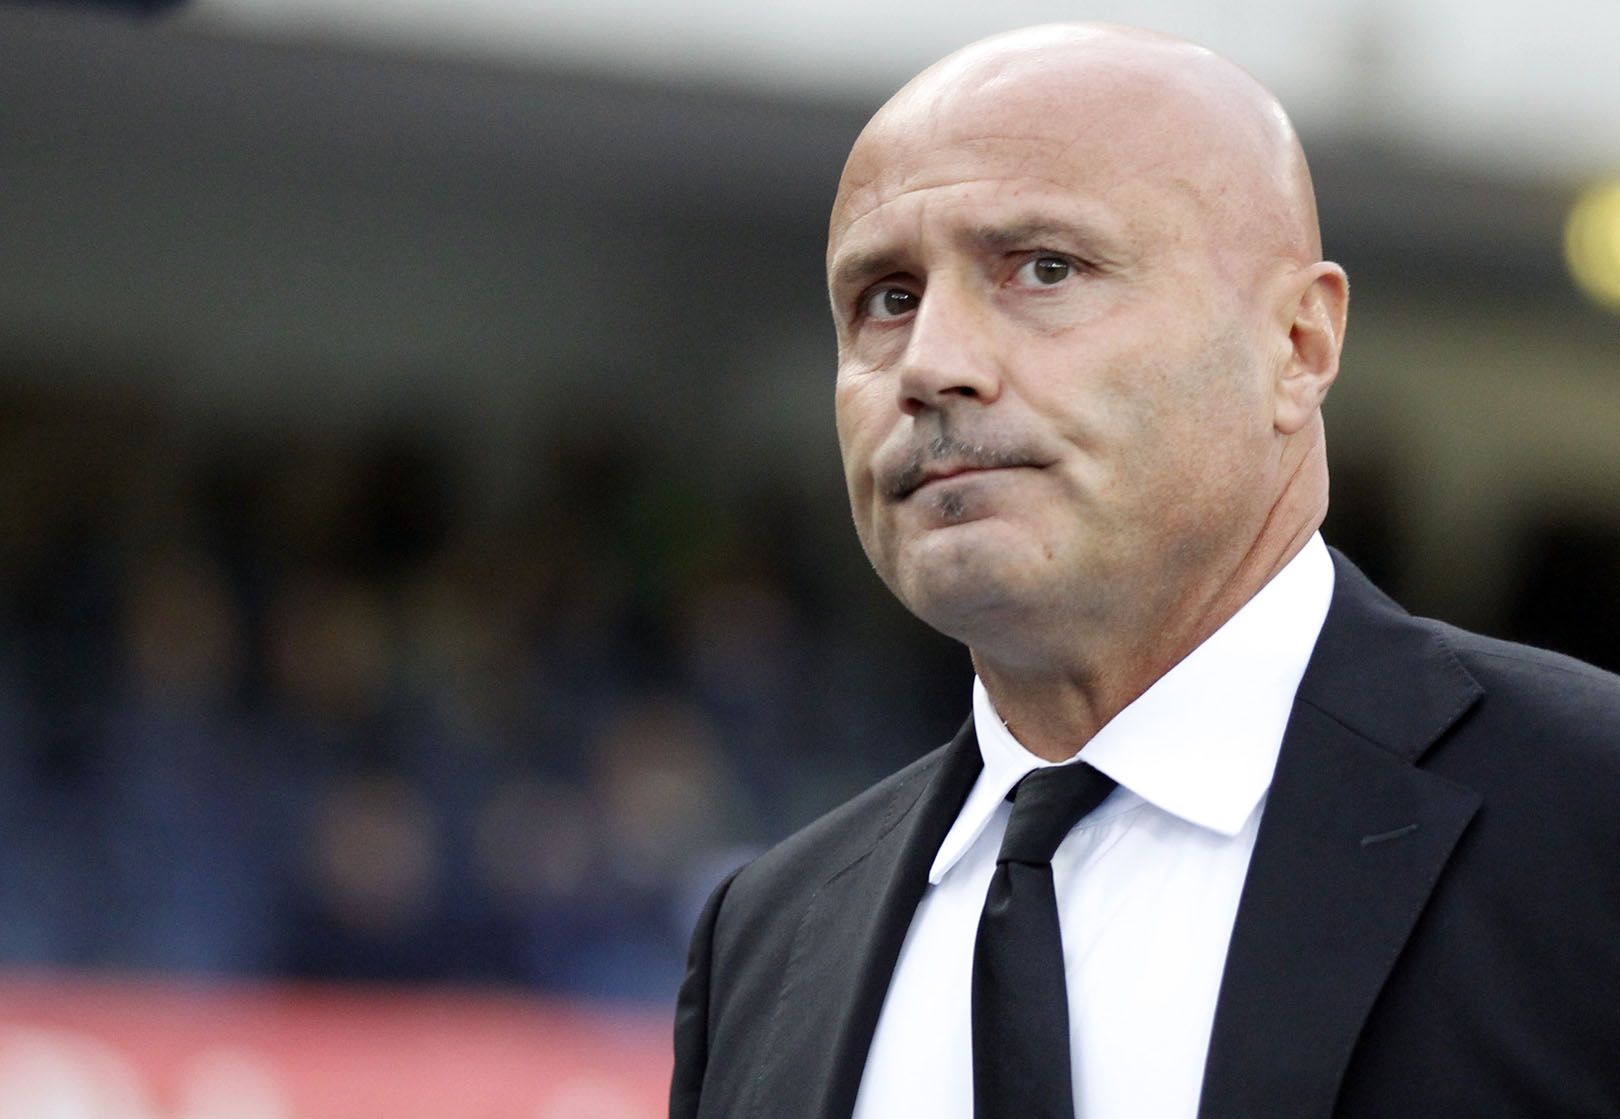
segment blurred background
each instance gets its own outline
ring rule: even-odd
[[[849,525],[831,422],[832,336],[820,274],[826,212],[848,144],[875,106],[919,67],[982,33],[1065,17],[1124,20],[1197,38],[1255,71],[1291,108],[1314,165],[1328,253],[1349,269],[1354,299],[1346,360],[1328,407],[1334,500],[1327,536],[1413,610],[1620,667],[1620,6],[1549,0],[940,3],[923,8],[829,1],[202,0],[0,5],[0,1027],[36,1028],[90,990],[92,1018],[180,990],[479,992],[638,1023],[632,1063],[649,1084],[667,1072],[667,1019],[691,922],[724,871],[881,775],[946,739],[968,708],[966,654],[910,620],[869,572]],[[320,1106],[198,1095],[164,1072],[146,1113],[252,1119],[315,1116]],[[570,1097],[524,1115],[648,1115],[649,1090]],[[10,1090],[0,1028],[0,1119]],[[220,1098],[260,1101],[258,1111],[221,1111]]]

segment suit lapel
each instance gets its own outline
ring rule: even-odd
[[[1337,572],[1333,605],[1296,698],[1238,911],[1214,1022],[1199,1114],[1202,1119],[1245,1119],[1258,1115],[1328,1117],[1361,1027],[1479,801],[1477,794],[1417,768],[1413,763],[1477,701],[1482,691],[1430,626],[1408,617],[1335,553]]]
[[[868,1051],[898,956],[917,906],[926,887],[928,869],[983,764],[970,720],[947,748],[917,794],[897,797],[871,848],[824,883],[799,926],[771,1028],[771,1038],[747,1114],[847,1119],[852,1113]]]

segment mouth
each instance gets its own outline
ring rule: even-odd
[[[923,467],[902,471],[887,488],[890,497],[896,501],[903,501],[919,491],[931,485],[955,479],[1019,468],[1033,468],[1037,464],[1021,461],[1008,461],[991,463],[936,463]]]
[[[892,463],[881,475],[881,490],[890,501],[903,502],[925,486],[973,474],[1016,468],[1039,468],[1047,464],[1024,443],[1013,441],[981,442],[942,434],[931,440],[914,446],[905,457]]]
[[[902,499],[933,484],[972,475],[985,473],[996,470],[1005,469],[1005,467],[959,466],[926,472],[920,480],[904,489]]]

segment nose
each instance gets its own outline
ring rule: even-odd
[[[989,310],[956,285],[945,281],[929,283],[915,312],[899,368],[898,387],[901,411],[912,416],[930,409],[947,408],[967,400],[987,404],[993,402],[1000,393],[1000,362],[993,336],[993,326]]]

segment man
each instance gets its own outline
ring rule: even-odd
[[[1620,681],[1583,664],[1408,617],[1319,540],[1328,487],[1320,403],[1336,375],[1348,304],[1345,273],[1322,259],[1308,170],[1284,111],[1248,74],[1193,44],[1129,29],[1078,25],[1016,31],[966,48],[916,77],[875,116],[852,149],[832,212],[827,265],[839,346],[837,423],[856,526],[876,570],[911,611],[969,646],[977,676],[971,721],[956,740],[835,811],[721,884],[700,921],[677,1017],[674,1116],[961,1117],[1008,1113],[998,1094],[1035,1092],[1020,1113],[1102,1119],[1620,1115]],[[990,901],[1017,865],[1046,861],[1061,932],[1060,956],[1017,992],[1006,992]],[[1026,775],[1057,763],[1086,768],[1114,791],[1044,856],[1008,855]],[[1057,1088],[1029,1089],[1055,1062],[1018,1056],[1024,1010],[1060,1031]]]

